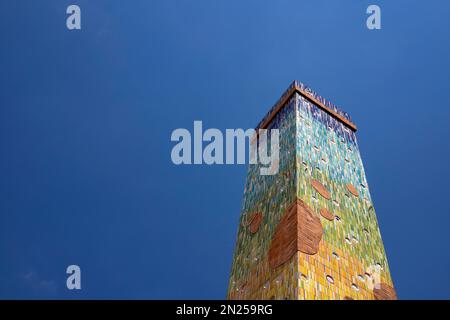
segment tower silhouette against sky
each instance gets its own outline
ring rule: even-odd
[[[279,129],[280,161],[278,175],[260,175],[259,164],[249,166],[237,239],[227,295],[229,299],[396,299],[388,264],[355,135],[356,127],[348,115],[298,81],[294,81],[257,127],[265,129]]]

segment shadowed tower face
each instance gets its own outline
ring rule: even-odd
[[[260,174],[259,165],[250,165],[245,186],[242,212],[227,295],[228,299],[397,299],[395,293],[377,221],[355,135],[356,129],[349,116],[302,84],[295,80],[257,128],[279,129],[280,162],[278,174],[266,176]]]

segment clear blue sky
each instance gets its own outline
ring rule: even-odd
[[[272,1],[70,0],[3,0],[0,9],[0,298],[225,298],[246,173],[246,166],[173,166],[170,157],[170,133],[176,128],[192,128],[193,120],[202,120],[205,127],[226,128],[249,128],[254,127],[293,79],[301,80],[351,114],[359,128],[358,139],[393,278],[400,298],[450,298],[450,213],[449,200],[450,126],[450,1],[379,1]],[[82,31],[68,31],[65,25],[66,7],[75,2],[82,10]],[[369,31],[365,25],[367,5],[374,3],[382,7],[382,31]],[[82,270],[82,290],[76,293],[65,288],[67,265],[78,264]]]

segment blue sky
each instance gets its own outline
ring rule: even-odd
[[[177,128],[192,128],[194,120],[202,120],[205,128],[250,128],[255,126],[294,78],[303,81],[349,113],[359,128],[358,139],[393,278],[400,299],[450,298],[450,209],[446,202],[449,193],[450,131],[450,58],[450,3],[446,1],[284,1],[207,1],[137,0],[9,1],[0,2],[0,298],[225,298],[246,173],[246,166],[174,166],[170,160],[170,133]],[[65,24],[67,5],[77,3],[82,9],[82,31],[67,31]],[[82,271],[82,290],[76,292],[65,289],[67,265],[78,264]],[[367,5],[379,4],[382,11],[382,30],[370,31],[365,27]]]

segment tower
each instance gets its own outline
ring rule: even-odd
[[[227,299],[396,299],[388,264],[355,135],[356,127],[348,115],[298,81],[294,81],[257,127],[263,129],[279,129],[279,172],[274,175],[260,175],[259,165],[249,165],[238,233],[227,295]]]

